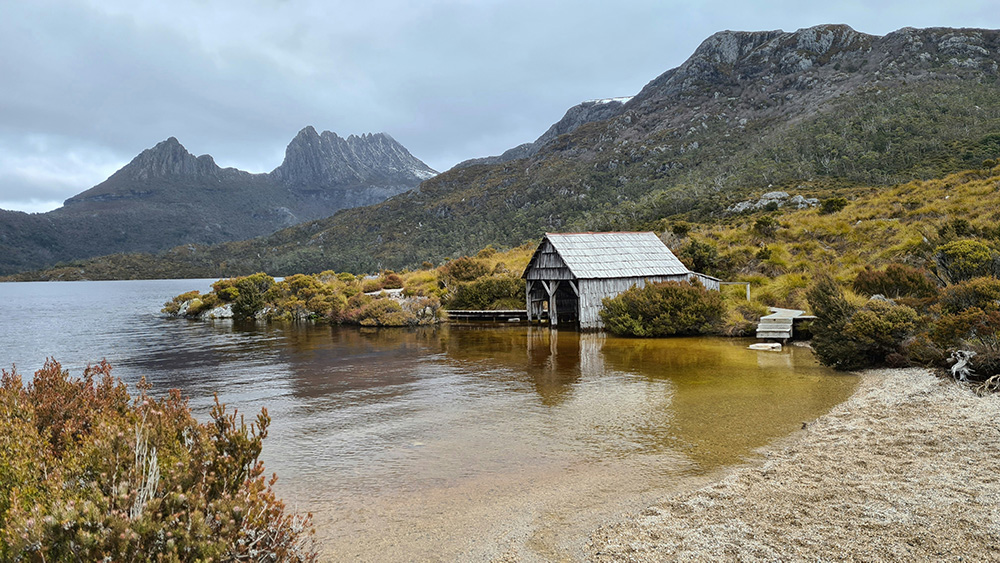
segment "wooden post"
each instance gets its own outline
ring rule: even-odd
[[[556,297],[557,290],[560,282],[558,280],[550,282],[541,281],[549,296],[549,312],[550,326],[557,326],[558,322],[557,304]]]
[[[531,290],[533,282],[532,280],[526,280],[526,308],[527,320],[529,324],[532,322],[532,311]]]

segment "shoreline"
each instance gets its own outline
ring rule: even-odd
[[[934,561],[1000,560],[1000,407],[1000,395],[977,397],[970,389],[922,368],[867,370],[850,398],[802,429],[758,451],[760,460],[735,467],[710,484],[696,490],[668,495],[656,504],[596,529],[587,544],[587,559],[597,561],[755,561],[759,560]]]

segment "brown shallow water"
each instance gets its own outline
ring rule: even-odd
[[[283,476],[278,490],[297,508],[312,511],[325,558],[359,560],[578,559],[589,531],[626,510],[637,510],[665,491],[699,486],[715,468],[742,461],[757,448],[800,427],[851,395],[856,380],[819,367],[807,349],[791,347],[780,353],[746,351],[747,341],[708,338],[637,340],[528,327],[473,328],[443,327],[438,329],[374,331],[323,329],[299,332],[289,338],[296,360],[291,363],[300,404],[292,417],[298,420],[293,439],[280,435],[265,451],[266,464]]]

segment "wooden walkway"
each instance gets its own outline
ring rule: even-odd
[[[806,315],[804,311],[771,307],[772,314],[762,317],[757,327],[756,337],[759,339],[776,339],[787,340],[792,338],[794,330],[794,325],[796,321],[810,320],[815,318],[814,316]]]
[[[445,312],[449,321],[481,321],[506,322],[527,321],[527,310],[446,310]]]

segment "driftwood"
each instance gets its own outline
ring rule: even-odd
[[[984,381],[974,386],[974,391],[981,396],[992,394],[1000,392],[1000,374],[998,374],[990,377]]]
[[[950,361],[955,363],[950,369],[952,376],[959,381],[966,382],[974,373],[969,364],[972,357],[976,355],[976,352],[968,350],[957,350],[951,353]]]

